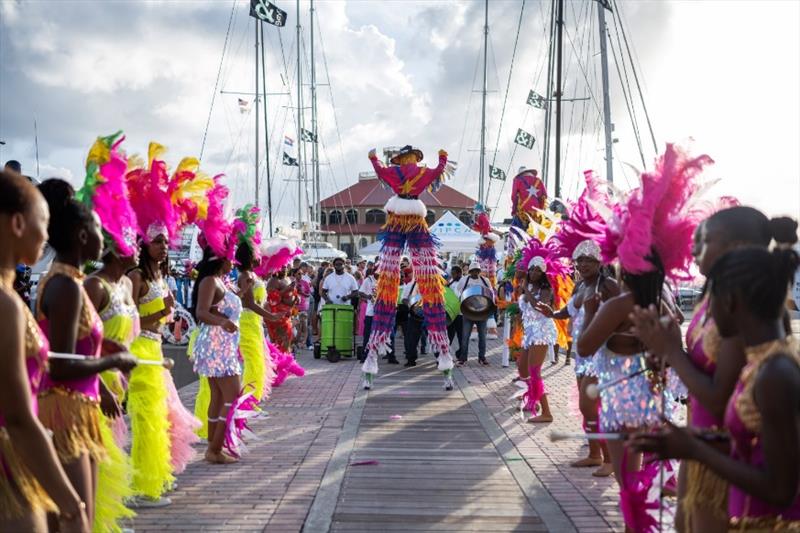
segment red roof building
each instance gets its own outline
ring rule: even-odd
[[[334,246],[354,257],[361,248],[373,243],[386,219],[385,204],[394,193],[380,182],[373,171],[360,173],[357,183],[321,201],[320,219],[322,231],[334,232],[324,238]],[[471,224],[473,209],[477,201],[445,184],[436,192],[425,192],[419,197],[429,210],[426,219],[429,225],[442,216],[447,211],[452,211],[456,216],[467,224]]]

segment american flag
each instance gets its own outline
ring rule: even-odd
[[[248,112],[249,111],[250,103],[247,101],[243,99],[239,98],[238,100],[238,104],[240,109],[240,112],[243,114]]]

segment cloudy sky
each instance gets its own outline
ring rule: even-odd
[[[144,1],[0,0],[0,141],[0,160],[19,159],[28,175],[37,175],[33,123],[38,125],[39,176],[62,176],[79,184],[85,152],[95,136],[124,129],[129,153],[144,153],[150,139],[169,146],[168,162],[175,164],[182,156],[199,154],[211,112],[202,161],[207,173],[225,173],[237,204],[254,199],[254,112],[240,110],[238,98],[249,100],[254,90],[254,32],[247,1],[157,0]],[[800,1],[618,1],[619,22],[608,13],[608,29],[616,56],[610,59],[612,112],[615,129],[615,181],[624,189],[637,181],[629,165],[643,167],[630,114],[636,115],[644,158],[649,165],[655,153],[631,70],[635,66],[657,143],[694,138],[694,146],[715,158],[716,194],[730,194],[771,213],[800,213]],[[323,0],[316,2],[319,27],[315,35],[323,198],[356,181],[358,172],[370,169],[365,155],[370,148],[411,143],[424,149],[429,162],[441,146],[460,164],[453,187],[477,196],[483,6],[479,1],[411,1]],[[512,175],[521,166],[541,168],[544,112],[524,104],[529,90],[545,93],[549,1],[492,0],[489,7],[490,27],[487,116],[487,157]],[[566,1],[564,49],[565,97],[577,99],[564,105],[563,196],[573,197],[580,191],[581,171],[592,167],[604,173],[596,3],[586,0]],[[296,156],[296,19],[294,1],[277,3],[290,14],[286,28],[267,27],[267,91],[293,94],[268,97],[274,214],[283,225],[296,218],[298,192],[293,169],[275,163],[283,149]],[[498,219],[507,216],[510,188],[495,180],[488,191],[488,205],[497,207]],[[308,2],[301,2],[304,83],[308,82]],[[517,128],[532,132],[537,140],[532,151],[512,144]],[[619,32],[624,28],[633,57],[632,65]],[[632,88],[633,109],[629,113],[623,88]],[[293,148],[282,145],[285,135],[295,140]]]

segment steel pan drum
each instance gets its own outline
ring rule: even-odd
[[[447,323],[450,324],[460,314],[460,300],[454,291],[449,287],[445,287],[444,292],[444,301],[447,317]]]
[[[489,288],[482,285],[472,285],[463,290],[461,297],[461,311],[463,316],[467,319],[473,321],[481,321],[486,320],[493,314],[496,309],[492,291]]]

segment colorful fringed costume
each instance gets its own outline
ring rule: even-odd
[[[522,167],[514,178],[512,184],[512,225],[526,231],[531,221],[540,221],[538,210],[544,209],[547,196],[547,192],[543,181],[539,178],[537,170],[526,169]]]
[[[449,377],[453,367],[453,362],[450,354],[444,300],[444,281],[439,270],[436,257],[437,240],[429,231],[425,219],[427,209],[418,196],[428,188],[437,189],[443,179],[447,162],[447,152],[440,150],[437,168],[429,169],[417,164],[422,158],[422,152],[406,145],[399,155],[392,159],[393,166],[386,168],[372,151],[369,156],[378,178],[396,193],[385,205],[388,217],[379,237],[382,242],[378,271],[379,275],[371,334],[367,346],[368,354],[362,368],[365,375],[365,388],[370,388],[373,376],[378,372],[377,358],[388,353],[391,345],[391,336],[394,329],[400,277],[400,260],[403,249],[407,246],[419,292],[422,298],[422,307],[428,338],[428,345],[434,353],[438,354],[438,369],[446,374],[446,387],[453,387]]]
[[[499,236],[495,233],[492,230],[488,214],[482,206],[478,204],[475,209],[476,213],[474,222],[472,228],[481,235],[479,244],[475,254],[482,273],[489,281],[493,289],[497,286],[497,252],[494,244],[499,240]]]
[[[0,463],[3,467],[0,471],[0,524],[6,519],[19,519],[32,510],[40,512],[57,512],[58,508],[19,455],[5,427],[5,417],[0,412]],[[35,415],[38,410],[37,395],[46,372],[49,347],[47,340],[26,305],[21,302],[19,307],[24,311],[26,321],[24,347],[31,406]],[[6,291],[12,298],[18,298],[15,292],[4,286],[0,290]]]
[[[695,157],[677,145],[667,144],[665,152],[657,158],[655,169],[640,174],[641,185],[618,200],[596,200],[591,205],[605,221],[604,234],[599,242],[604,262],[619,261],[623,277],[650,274],[681,280],[687,278],[692,255],[693,236],[701,211],[697,209],[696,199],[702,188],[699,178],[703,168],[714,161],[706,155]],[[633,429],[655,425],[665,418],[670,418],[674,407],[671,395],[663,393],[667,375],[641,374],[626,380],[613,388],[601,390],[600,431],[614,431],[622,429]],[[611,352],[605,345],[595,357],[600,382],[604,383],[623,378],[645,368],[646,362],[644,355],[624,356]],[[621,494],[621,506],[623,510],[638,506],[629,501],[629,496],[624,490]],[[627,527],[636,527],[625,515]]]
[[[128,199],[129,195],[125,178],[127,159],[119,147],[124,138],[119,131],[111,136],[99,137],[89,151],[86,163],[86,178],[83,186],[75,196],[94,210],[100,220],[107,253],[112,253],[120,257],[129,257],[136,253],[137,221],[135,213]],[[134,495],[131,487],[132,469],[130,458],[125,451],[127,432],[124,420],[121,416],[114,419],[106,417],[98,407],[99,425],[102,443],[107,452],[106,459],[98,464],[95,506],[93,530],[97,532],[121,532],[120,520],[133,518],[136,514],[125,506],[125,501]],[[113,284],[99,275],[89,278],[99,280],[108,302],[98,313],[103,323],[103,338],[116,344],[120,351],[129,349],[132,340],[138,335],[139,317],[131,296],[131,288],[125,277]],[[122,402],[126,392],[125,378],[118,370],[106,370],[99,376],[108,391]]]
[[[267,288],[266,299],[267,310],[276,314],[284,314],[282,318],[265,320],[270,340],[281,347],[283,351],[290,352],[293,338],[293,329],[291,317],[295,307],[294,301],[289,293],[292,290],[287,283],[280,288]],[[260,265],[254,269],[255,273],[265,279],[281,271],[289,265],[295,257],[302,255],[303,251],[294,240],[276,237],[262,243]]]

